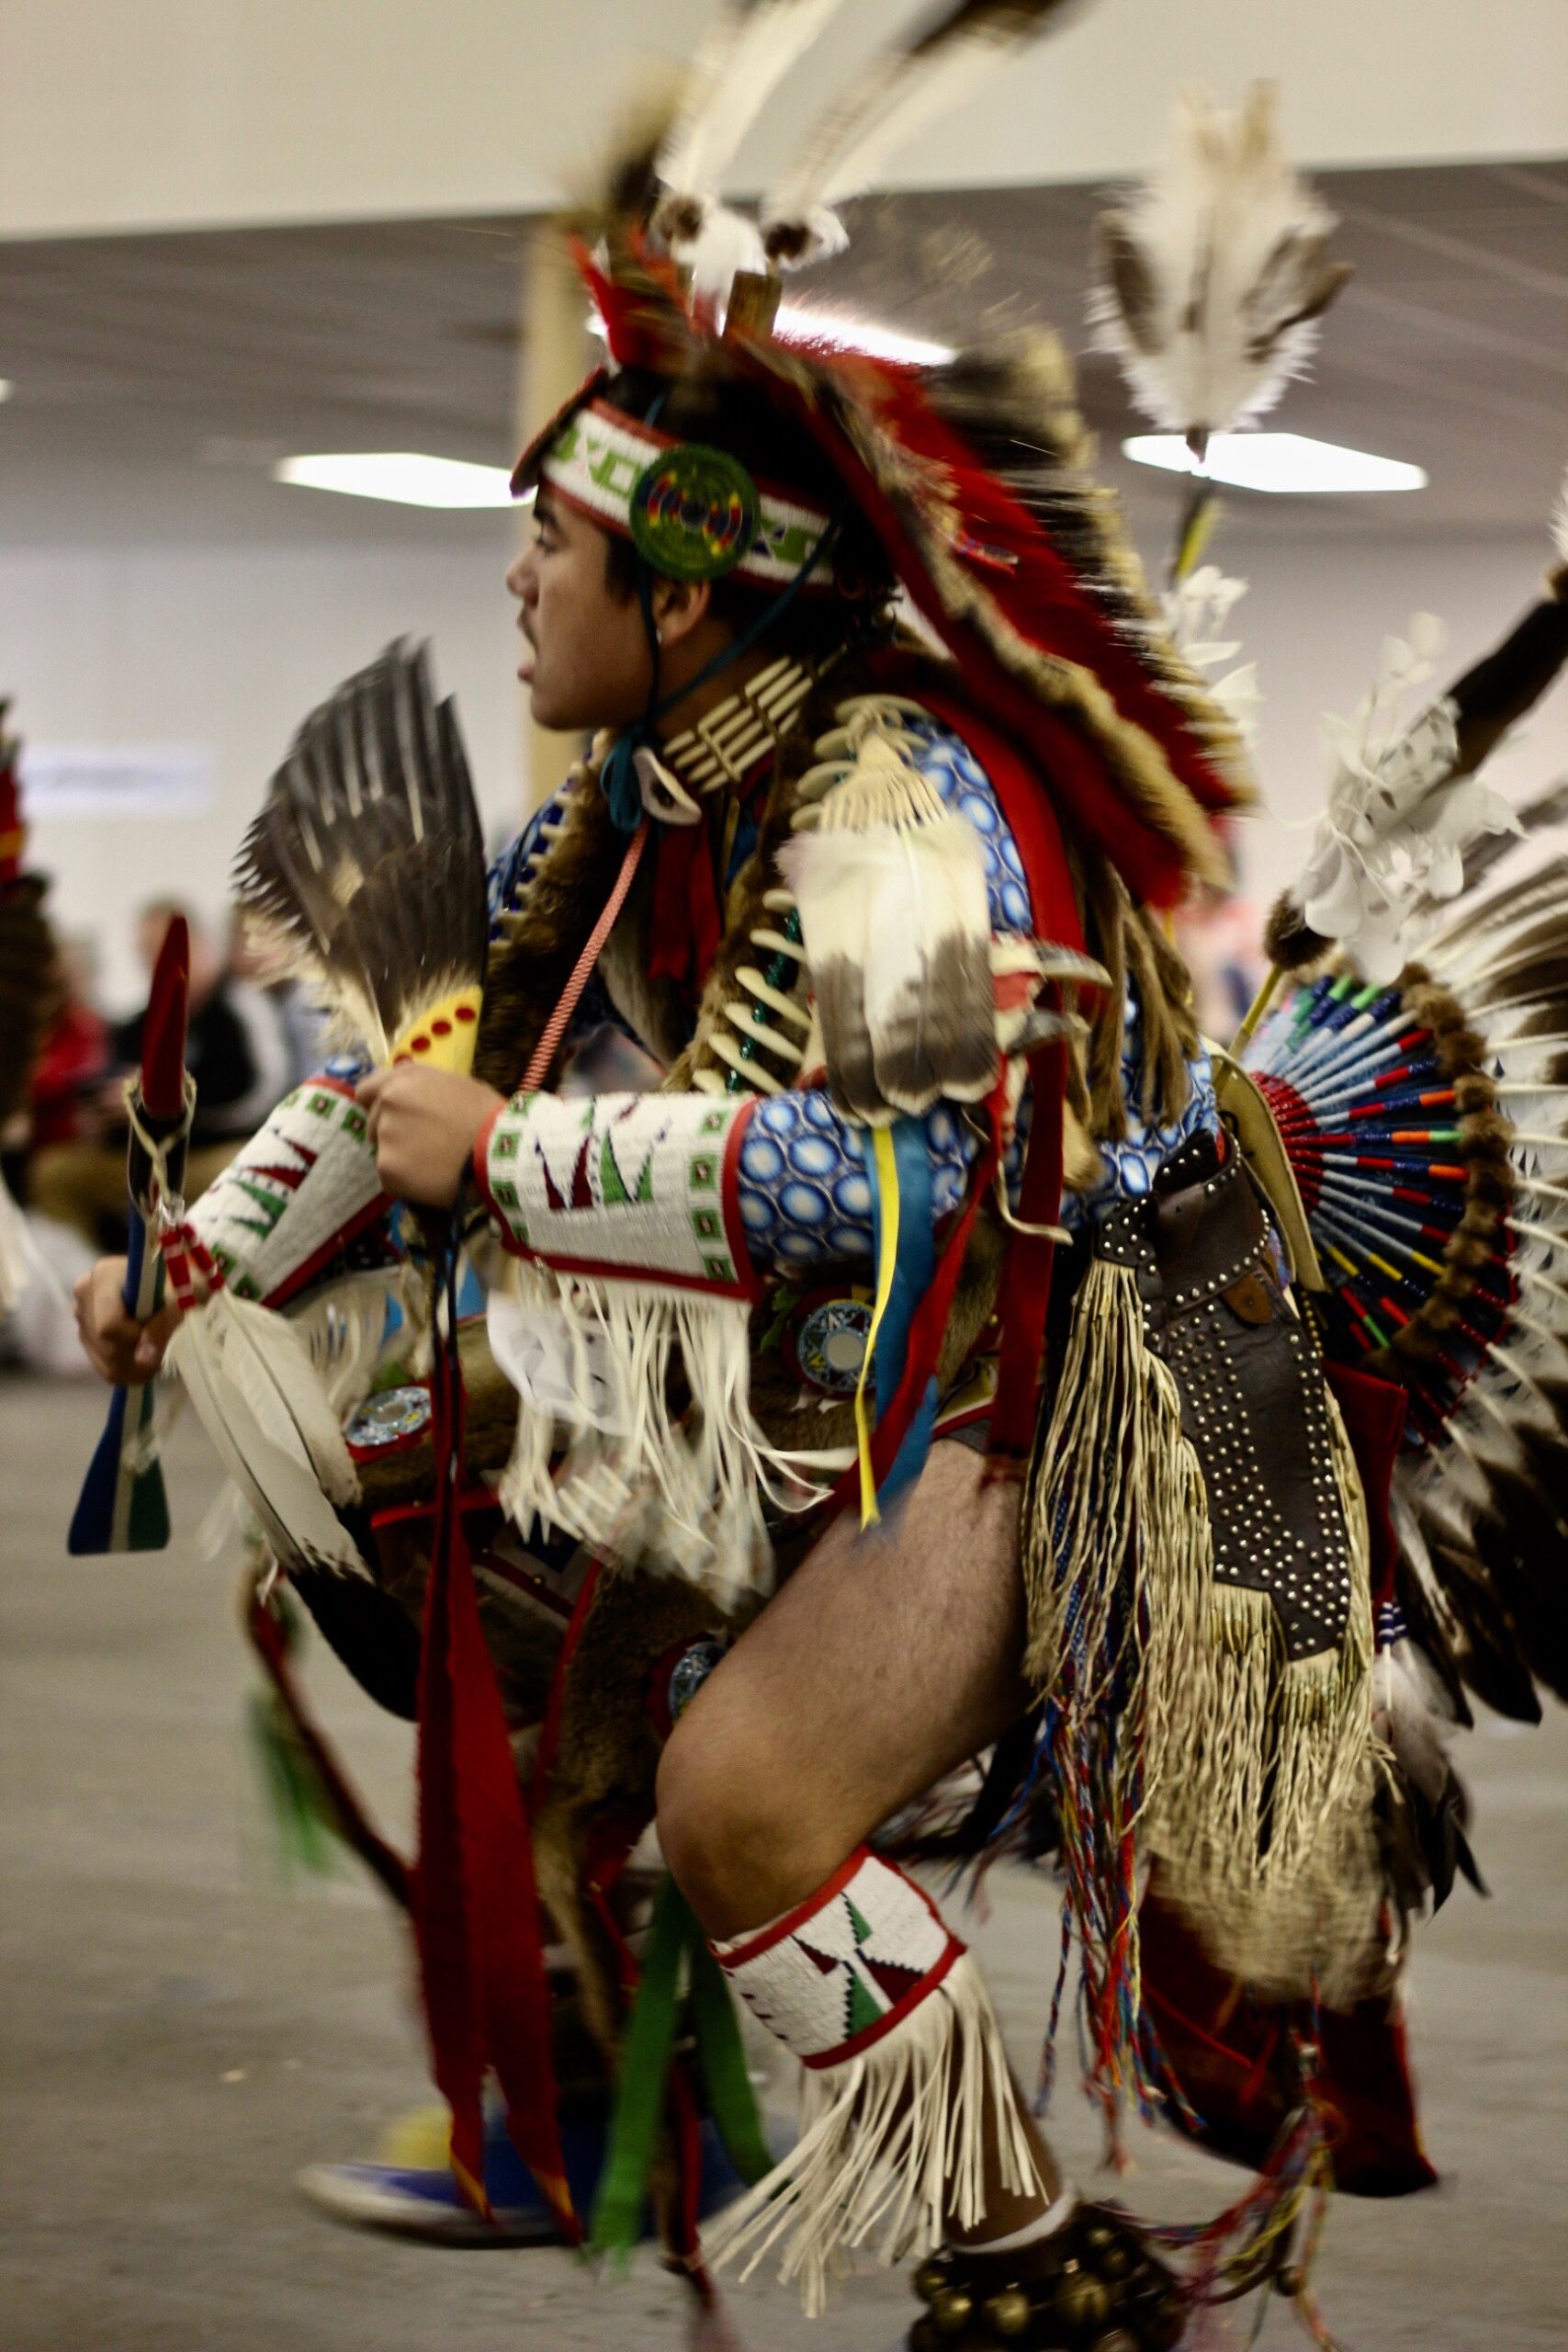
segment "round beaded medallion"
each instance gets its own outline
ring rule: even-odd
[[[417,1434],[432,1418],[429,1390],[421,1384],[396,1387],[368,1397],[354,1413],[345,1427],[345,1439],[351,1448],[371,1450],[385,1448]]]
[[[807,1302],[785,1332],[785,1347],[800,1377],[810,1385],[831,1395],[853,1395],[858,1385],[869,1338],[874,1309],[869,1301],[839,1295]]]
[[[757,489],[746,469],[727,452],[698,443],[683,443],[667,450],[646,468],[632,492],[629,515],[631,534],[637,549],[654,569],[674,578],[694,581],[717,579],[734,568],[752,547],[759,530],[761,509]]]

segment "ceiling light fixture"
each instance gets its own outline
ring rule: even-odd
[[[908,334],[879,323],[838,311],[818,310],[804,304],[783,302],[774,322],[781,341],[822,345],[912,366],[941,366],[956,356],[953,346]],[[602,314],[595,309],[589,313],[589,331],[601,342],[607,341],[607,329]]]
[[[11,379],[0,378],[0,403],[10,398],[13,390],[13,383]]]
[[[1425,488],[1428,478],[1421,467],[1290,433],[1215,434],[1210,440],[1203,471],[1217,482],[1258,492],[1283,493],[1332,493],[1404,491]],[[1200,470],[1183,438],[1176,435],[1146,435],[1129,437],[1122,442],[1122,454],[1135,462],[1187,475]]]
[[[508,469],[412,452],[369,452],[290,457],[272,468],[273,479],[285,483],[403,504],[439,509],[502,508],[513,504]]]
[[[816,343],[897,363],[918,366],[939,366],[950,362],[955,356],[953,346],[906,334],[874,322],[793,302],[782,302],[775,322],[782,340]]]

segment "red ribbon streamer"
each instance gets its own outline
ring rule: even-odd
[[[568,2244],[579,2244],[581,2233],[568,2188],[558,2128],[549,1996],[528,1825],[502,1706],[482,1630],[457,1492],[462,1450],[463,1397],[455,1329],[439,1341],[431,1390],[438,1488],[420,1678],[420,1845],[413,1904],[434,2077],[452,2111],[452,2163],[459,2184],[479,2211],[489,2213],[483,2181],[482,2087],[487,2065],[493,2068],[506,2103],[508,2135],[540,2188]]]

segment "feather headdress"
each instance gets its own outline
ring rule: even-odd
[[[466,1069],[470,1059],[488,944],[482,836],[454,707],[433,699],[424,652],[397,644],[347,681],[303,723],[243,845],[235,868],[239,902],[276,934],[348,1041],[362,1043],[378,1063],[412,1053],[434,1065]]]
[[[1116,354],[1136,403],[1157,427],[1200,441],[1267,412],[1311,356],[1318,321],[1351,274],[1348,265],[1330,259],[1327,248],[1336,218],[1291,167],[1279,140],[1273,85],[1259,82],[1238,114],[1216,108],[1201,93],[1188,92],[1180,100],[1168,158],[1122,207],[1102,215],[1097,226],[1091,313],[1101,346]]]
[[[773,90],[822,29],[842,0],[725,0],[695,58],[673,119],[658,153],[655,169],[662,189],[651,225],[691,277],[694,293],[723,310],[737,272],[761,270],[766,260],[757,226],[719,201],[720,181]]]
[[[1078,6],[1078,0],[953,0],[890,58],[883,55],[831,108],[764,200],[761,224],[767,256],[776,266],[797,267],[830,255],[847,242],[832,207],[870,188],[890,157],[938,118],[966,99],[1032,40],[1055,28]]]

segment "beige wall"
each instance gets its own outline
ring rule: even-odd
[[[440,687],[456,694],[487,826],[505,831],[524,806],[515,639],[500,578],[510,541],[510,517],[476,516],[467,548],[359,550],[138,548],[0,550],[0,641],[21,728],[35,741],[197,742],[212,747],[218,776],[213,804],[198,820],[59,820],[36,827],[36,859],[55,875],[62,920],[104,933],[108,986],[120,1001],[134,994],[130,918],[141,899],[174,885],[208,914],[221,910],[231,855],[299,718],[344,675],[400,632],[431,637]],[[1216,552],[1254,584],[1238,619],[1266,689],[1260,758],[1270,813],[1243,828],[1242,846],[1248,888],[1261,900],[1272,895],[1302,854],[1302,838],[1286,825],[1316,814],[1325,775],[1317,730],[1325,709],[1348,713],[1374,673],[1383,636],[1422,607],[1447,619],[1455,670],[1484,651],[1532,594],[1545,550],[1540,540],[1478,539],[1292,548],[1233,538]],[[1568,684],[1495,768],[1502,787],[1519,797],[1568,770]]]
[[[547,207],[650,52],[684,56],[712,9],[705,0],[6,0],[0,10],[0,235]],[[1098,0],[1100,5],[890,165],[886,185],[937,187],[1110,176],[1150,162],[1176,86],[1196,79],[1230,96],[1258,74],[1281,81],[1292,152],[1311,164],[1541,156],[1568,150],[1568,0]],[[854,0],[748,150],[738,186],[766,175],[787,152],[803,116],[832,93],[852,62],[912,14],[916,0]]]
[[[430,638],[438,689],[455,694],[488,833],[513,831],[525,803],[514,609],[502,585],[515,527],[510,515],[475,514],[468,551],[390,546],[352,550],[236,547],[220,550],[157,546],[0,550],[0,640],[17,726],[36,744],[200,744],[211,752],[217,783],[210,806],[195,820],[71,818],[34,825],[32,860],[53,876],[60,922],[101,936],[106,988],[121,1010],[138,992],[130,939],[134,909],[151,895],[173,890],[209,920],[222,915],[232,856],[299,719],[344,678],[399,634]]]

